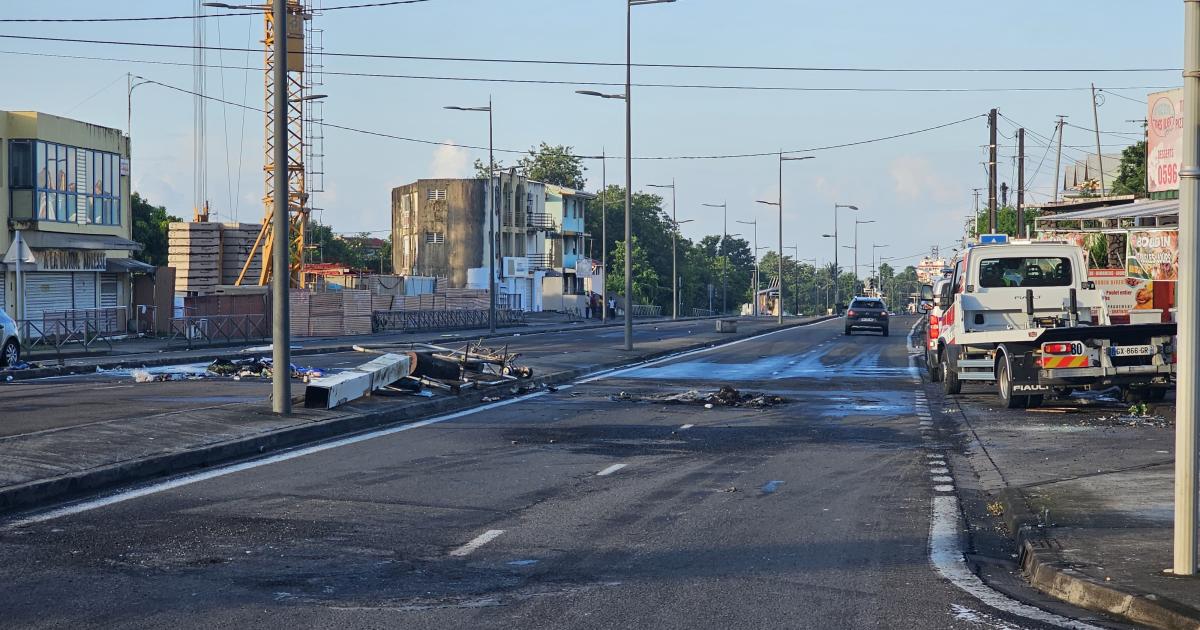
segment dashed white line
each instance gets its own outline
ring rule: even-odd
[[[946,474],[950,471],[946,468],[942,467],[935,468],[930,468],[930,474]]]
[[[936,485],[932,488],[936,491],[941,492],[954,492],[954,486],[949,484],[945,485]]]
[[[681,430],[686,430],[694,427],[696,425],[692,424],[684,424],[678,429]]]
[[[493,540],[505,532],[503,530],[488,530],[471,541],[456,549],[450,552],[450,555],[460,557],[468,555],[482,546]]]
[[[933,482],[938,483],[953,483],[953,478],[948,476],[934,476],[932,479]]]
[[[627,466],[627,464],[614,464],[604,469],[597,473],[597,476],[607,476],[612,474]]]

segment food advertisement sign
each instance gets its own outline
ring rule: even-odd
[[[1087,241],[1087,235],[1083,232],[1063,232],[1046,231],[1039,232],[1037,240],[1044,241],[1059,241],[1068,243],[1080,247],[1083,252],[1085,265],[1090,266],[1090,254]]]
[[[1129,278],[1157,281],[1177,281],[1178,265],[1178,232],[1162,230],[1147,230],[1145,231],[1130,231],[1127,240],[1126,273]]]
[[[1127,277],[1124,269],[1090,269],[1088,278],[1093,281],[1101,292],[1110,316],[1122,317],[1127,316],[1131,310],[1154,308],[1154,296],[1153,283],[1147,280]]]
[[[1179,174],[1182,162],[1183,124],[1183,89],[1177,89],[1150,94],[1148,99],[1147,160],[1147,183],[1149,192],[1158,192],[1179,190]]]

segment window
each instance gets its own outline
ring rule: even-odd
[[[33,140],[12,140],[10,144],[10,180],[12,189],[33,188],[36,210],[38,220],[86,224],[121,225],[120,157],[115,154]]]
[[[426,243],[435,243],[437,244],[444,243],[444,232],[426,232]]]
[[[444,189],[431,189],[433,188],[427,190],[427,200],[432,201],[441,201],[446,200],[447,196],[447,191]]]
[[[880,300],[854,300],[851,305],[851,308],[870,309],[884,309],[884,304]]]
[[[1040,287],[1069,286],[1073,283],[1070,259],[1057,257],[1049,258],[1016,257],[982,259],[979,269],[979,285],[983,288],[1016,287]]]

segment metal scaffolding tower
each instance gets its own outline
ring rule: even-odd
[[[284,246],[289,248],[291,284],[300,287],[308,221],[311,209],[311,192],[306,160],[313,159],[319,164],[323,158],[320,147],[323,138],[319,135],[321,110],[317,95],[313,94],[310,73],[320,78],[323,73],[323,63],[319,60],[321,32],[312,30],[310,23],[314,14],[310,5],[301,0],[287,0],[288,23],[287,96],[287,137],[283,139],[287,144],[288,204],[291,238]],[[277,140],[274,133],[275,109],[275,89],[273,76],[275,68],[273,14],[265,11],[264,49],[265,85],[264,199],[265,216],[258,236],[236,284],[243,284],[254,255],[262,255],[262,267],[257,284],[266,286],[273,272],[271,251],[278,246],[272,226],[273,206],[276,192],[274,184],[275,163],[274,151]],[[314,32],[317,36],[317,48],[312,45]]]

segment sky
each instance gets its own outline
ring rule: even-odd
[[[1183,3],[1176,0],[1014,0],[998,5],[950,0],[897,3],[877,1],[682,0],[633,8],[634,63],[905,69],[1015,69],[1076,68],[1085,72],[894,72],[633,68],[633,156],[639,157],[701,156],[792,151],[815,159],[784,164],[783,242],[822,263],[833,259],[834,203],[854,204],[860,211],[840,211],[841,245],[853,245],[854,219],[875,222],[859,225],[859,260],[865,275],[872,249],[897,265],[912,264],[933,245],[949,246],[960,237],[977,188],[986,188],[987,110],[1000,108],[1000,181],[1015,184],[1015,126],[1026,125],[1030,196],[1035,202],[1053,194],[1055,152],[1046,148],[1058,114],[1066,115],[1064,164],[1095,148],[1089,84],[1103,88],[1099,117],[1105,154],[1140,139],[1147,93],[1182,84],[1179,70],[1100,72],[1104,69],[1178,68],[1182,65]],[[401,75],[616,83],[606,86],[325,76],[325,122],[414,139],[486,147],[486,115],[444,110],[447,105],[480,106],[494,99],[496,148],[522,151],[541,142],[568,145],[581,155],[608,154],[607,182],[624,183],[624,104],[577,95],[575,89],[623,92],[624,67],[325,57],[326,71]],[[430,0],[407,5],[328,11],[314,18],[329,53],[623,62],[625,13],[619,0]],[[193,86],[192,50],[0,38],[0,64],[5,78],[0,109],[40,111],[125,129],[127,73],[188,90]],[[317,218],[342,233],[369,231],[383,237],[390,223],[390,188],[422,178],[468,176],[485,151],[403,141],[325,127],[324,191],[314,195]],[[776,248],[777,209],[754,202],[779,197],[776,156],[732,159],[634,160],[633,189],[675,181],[682,232],[691,239],[722,232],[723,212],[701,204],[728,202],[729,232],[752,238],[753,228],[733,221],[758,221],[758,245]],[[193,205],[193,98],[187,94],[147,83],[132,95],[133,189],[179,216],[190,217]],[[214,102],[207,107],[208,200],[219,220],[261,221],[263,113]],[[103,23],[0,22],[0,34],[191,45],[193,20]],[[1,19],[193,15],[193,0],[43,0],[37,3],[3,0]],[[262,108],[262,70],[209,68],[206,93],[222,100]],[[262,17],[235,16],[204,20],[208,46],[261,47]],[[206,65],[261,68],[260,53],[209,51]],[[921,134],[843,148],[805,151],[933,127],[975,116],[966,122]],[[637,83],[806,88],[798,91],[637,87]],[[599,160],[587,161],[588,188],[600,188],[602,170]],[[1018,89],[1019,91],[854,91],[855,89]],[[838,256],[844,265],[854,254],[843,248]],[[360,2],[318,0],[329,7]],[[496,154],[507,165],[517,156]]]

